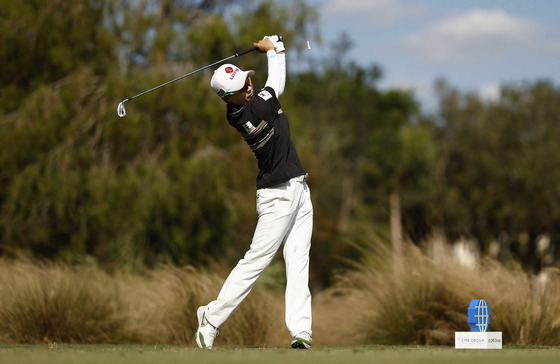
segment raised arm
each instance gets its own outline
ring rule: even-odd
[[[268,61],[268,78],[265,87],[270,87],[274,90],[277,97],[283,94],[286,80],[286,66],[285,49],[282,40],[277,36],[266,37],[253,45],[257,47],[259,52],[266,53]]]

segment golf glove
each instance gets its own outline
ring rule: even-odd
[[[273,44],[275,48],[275,52],[278,53],[285,51],[285,47],[283,41],[283,36],[273,35],[271,36],[265,36],[264,39],[270,39]]]

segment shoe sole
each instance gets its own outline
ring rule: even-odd
[[[298,338],[297,338],[293,340],[291,344],[291,348],[296,349],[310,349],[311,347],[311,343],[305,340]]]
[[[199,348],[206,348],[211,349],[211,345],[210,347],[205,345],[204,339],[202,334],[200,334],[198,329],[197,327],[197,330],[195,334],[195,340]],[[202,306],[197,309],[197,312],[198,326],[200,329],[200,327],[202,323],[204,312],[206,307]]]

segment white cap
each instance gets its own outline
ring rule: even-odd
[[[219,96],[223,96],[231,92],[235,92],[242,89],[248,77],[256,72],[252,70],[244,71],[232,64],[224,64],[214,71],[214,74],[211,80],[211,87]]]

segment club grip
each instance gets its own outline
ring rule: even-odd
[[[236,52],[235,57],[243,56],[242,55],[249,53],[258,49],[257,47],[253,47],[251,48],[246,50],[239,53],[237,53]]]

